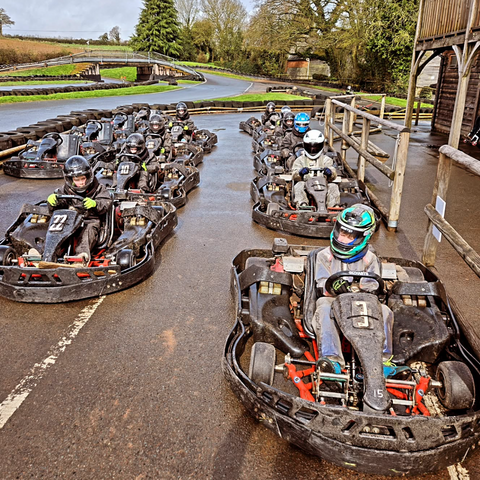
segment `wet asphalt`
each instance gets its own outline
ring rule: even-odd
[[[278,235],[295,244],[326,245],[324,240],[305,239],[267,230],[251,221],[250,181],[253,177],[250,137],[239,131],[238,124],[249,114],[194,116],[197,126],[217,132],[219,143],[200,167],[201,185],[189,194],[187,205],[179,210],[179,224],[172,236],[165,241],[157,257],[156,273],[137,286],[104,298],[91,318],[0,431],[0,479],[52,478],[107,479],[326,479],[380,479],[384,477],[354,473],[305,454],[252,420],[223,380],[221,365],[223,345],[235,319],[230,290],[230,266],[232,258],[244,248],[268,248]],[[0,403],[37,364],[45,359],[81,311],[95,299],[56,305],[27,305],[0,299]],[[438,155],[433,145],[444,143],[442,137],[428,133],[426,122],[412,138],[399,231],[393,234],[382,227],[373,242],[379,254],[420,259],[426,225],[423,206],[430,201]],[[475,248],[480,249],[478,178],[454,166],[447,206],[447,218]],[[480,289],[478,280],[446,243],[442,242],[436,266],[450,293],[466,315],[478,321]],[[45,198],[59,184],[59,180],[33,181],[11,178],[0,172],[0,233],[14,220],[22,204]],[[23,118],[15,126],[27,125],[23,119],[37,117],[29,123],[58,115],[63,110],[108,107],[79,101],[75,107],[48,104],[49,113],[34,105],[31,112],[26,108],[17,113]],[[366,175],[374,192],[386,203],[390,193],[383,178],[369,168]],[[193,88],[167,94],[148,103],[185,100]],[[480,478],[476,451],[464,463],[472,479]],[[393,152],[393,138],[376,136],[374,140],[386,150]],[[447,470],[420,477],[426,480],[450,480]],[[109,100],[113,106],[146,100],[117,97]],[[229,80],[234,90],[248,87]],[[11,126],[14,111],[7,108]]]

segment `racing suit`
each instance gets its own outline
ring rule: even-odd
[[[173,125],[173,121],[174,122],[182,123],[184,127],[184,134],[186,138],[189,143],[191,141],[194,130],[196,130],[196,127],[193,121],[193,119],[192,121],[189,114],[185,118],[181,119],[177,117],[172,121],[171,120],[168,124],[168,125],[170,129]]]
[[[53,192],[58,195],[78,195],[84,198],[90,198],[96,201],[95,208],[85,209],[83,214],[84,220],[84,226],[77,238],[77,244],[74,250],[76,254],[86,253],[90,259],[90,253],[97,243],[99,233],[101,226],[101,221],[100,217],[106,213],[111,207],[113,202],[108,191],[104,185],[99,183],[95,177],[89,190],[82,193],[73,190],[66,184]],[[53,206],[49,205],[50,210],[65,209],[71,207],[78,208],[83,212],[83,202],[78,199],[57,199],[57,205]]]
[[[310,159],[304,154],[295,159],[292,169],[293,180],[297,182],[294,187],[294,200],[297,206],[304,204],[308,205],[309,201],[305,189],[307,179],[313,177],[313,174],[308,173],[302,177],[299,172],[304,168],[309,168],[313,167],[322,168],[329,168],[332,173],[327,179],[330,182],[332,182],[337,176],[334,166],[333,159],[327,155],[321,154],[319,158],[315,160]],[[326,206],[330,208],[340,204],[340,193],[338,185],[334,183],[327,183],[327,197]]]
[[[344,367],[345,364],[338,327],[331,315],[331,307],[335,297],[322,296],[317,299],[315,312],[312,321],[320,356],[329,358]],[[359,271],[375,273],[379,276],[381,271],[379,259],[368,245],[368,250],[363,258],[351,263],[345,263],[334,257],[332,250],[328,247],[317,253],[315,261],[315,274],[316,288],[325,294],[324,288],[326,280],[333,274],[342,271]],[[388,306],[382,304],[381,306],[385,329],[384,357],[386,361],[392,354],[393,313]],[[370,284],[374,290],[377,282],[364,278],[361,282],[362,289],[367,290]]]
[[[281,146],[281,154],[284,159],[287,159],[286,164],[288,169],[291,169],[296,157],[293,154],[293,148],[297,145],[303,143],[303,139],[305,135],[309,129],[303,133],[298,132],[294,127],[291,131],[286,134],[282,141]]]
[[[160,168],[160,165],[157,158],[154,153],[147,149],[141,156],[142,161],[141,168],[139,176],[138,184],[138,188],[144,193],[151,193],[156,190],[156,185],[152,185],[153,181],[153,177],[155,173],[157,173]]]

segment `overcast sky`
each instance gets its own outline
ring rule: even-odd
[[[0,5],[16,24],[9,27],[4,27],[4,34],[13,34],[43,37],[88,38],[96,39],[104,33],[108,33],[114,26],[119,26],[121,39],[126,41],[133,33],[143,4],[142,0],[4,0],[0,0]],[[247,10],[250,10],[253,0],[241,0]]]

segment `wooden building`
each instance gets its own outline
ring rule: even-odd
[[[471,129],[476,118],[480,113],[480,55],[480,0],[421,0],[417,27],[410,79],[408,104],[405,123],[409,128],[412,122],[413,108],[417,79],[424,67],[432,60],[440,55],[441,62],[436,94],[435,110],[432,125],[433,129],[449,133],[449,144],[457,149],[461,134],[466,135]]]

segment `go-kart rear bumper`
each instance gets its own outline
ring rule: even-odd
[[[4,174],[20,178],[45,179],[63,178],[63,163],[48,161],[25,161],[18,158],[7,160],[3,165]]]

